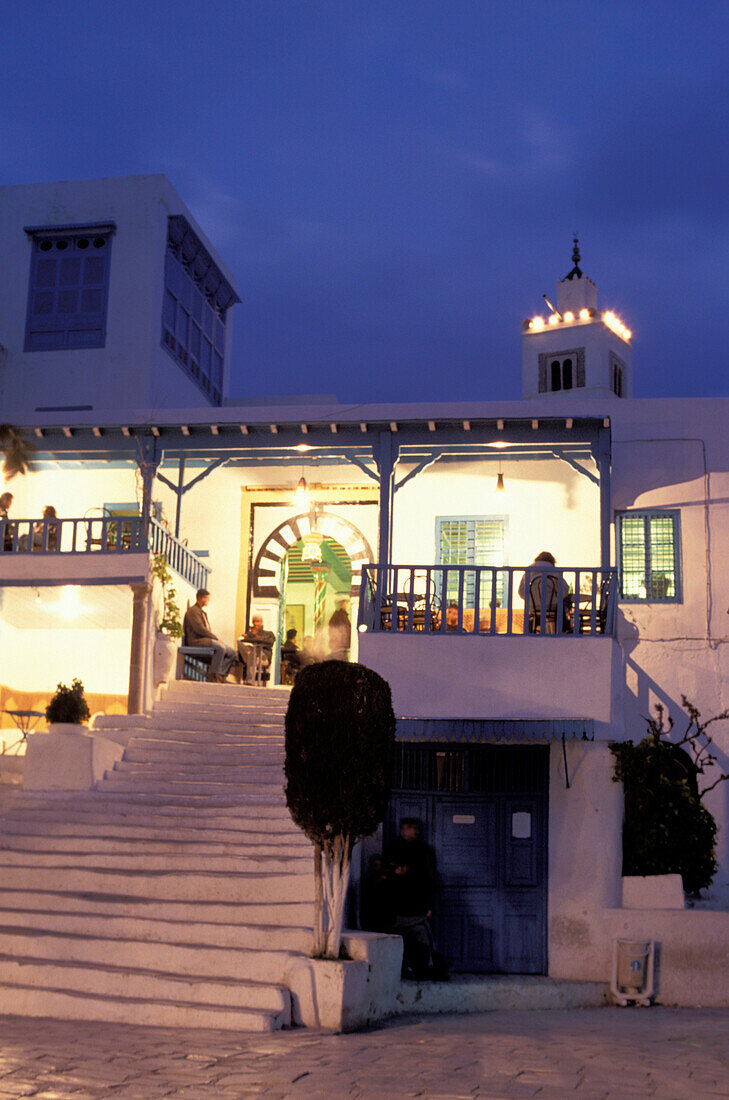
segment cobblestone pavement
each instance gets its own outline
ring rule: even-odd
[[[242,1100],[249,1097],[337,1098],[459,1100],[537,1097],[541,1100],[587,1100],[655,1097],[665,1100],[729,1097],[729,1010],[686,1010],[655,1008],[491,1013],[465,1016],[406,1018],[376,1030],[344,1035],[297,1030],[264,1035],[239,1035],[223,1031],[163,1029],[0,1016],[0,1100],[33,1097],[37,1100],[149,1100]]]

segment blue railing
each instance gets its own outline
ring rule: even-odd
[[[96,517],[39,519],[0,519],[0,553],[26,554],[107,553],[119,554],[150,551],[155,554],[164,554],[170,567],[195,588],[205,587],[210,571],[194,554],[169,532],[153,519],[149,522],[149,541],[145,537],[141,517],[96,516]]]
[[[370,564],[363,567],[359,614],[359,628],[377,632],[446,634],[576,636],[615,635],[616,571],[596,568],[544,566],[383,566]]]
[[[210,570],[201,560],[170,532],[156,521],[151,518],[149,530],[149,539],[151,553],[164,555],[170,568],[174,570],[195,589],[206,587]]]

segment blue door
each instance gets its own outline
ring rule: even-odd
[[[401,757],[412,750],[410,765],[400,769],[412,785],[447,787],[446,791],[394,789],[385,830],[386,842],[396,835],[400,817],[418,817],[422,822],[422,837],[435,851],[439,886],[433,921],[436,944],[454,972],[546,973],[548,749],[483,746],[398,746]]]

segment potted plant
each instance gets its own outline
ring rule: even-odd
[[[77,727],[84,724],[90,719],[90,711],[84,695],[84,684],[78,679],[74,679],[70,688],[63,683],[59,682],[55,693],[46,707],[45,715],[47,723],[53,732],[79,732]]]
[[[294,682],[285,721],[285,749],[286,801],[292,818],[313,843],[315,912],[312,958],[295,960],[285,977],[292,994],[294,1018],[298,1023],[347,1030],[371,1020],[372,985],[392,992],[399,986],[402,945],[398,937],[370,934],[369,962],[360,955],[346,954],[343,938],[343,919],[353,848],[360,840],[374,832],[386,814],[390,791],[396,724],[389,685],[375,672],[359,664],[332,660],[302,668]]]
[[[157,619],[154,655],[154,677],[155,685],[168,682],[175,661],[178,639],[182,636],[183,628],[175,589],[172,585],[172,576],[165,554],[157,554],[153,559],[151,567],[152,576],[161,583],[162,607]]]
[[[29,735],[23,770],[23,785],[26,790],[59,790],[74,791],[91,790],[121,758],[124,747],[84,728],[91,714],[84,693],[84,684],[75,678],[70,688],[60,682],[44,713],[49,726],[48,732],[35,732]]]

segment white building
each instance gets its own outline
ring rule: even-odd
[[[727,791],[720,785],[707,800],[720,825],[718,874],[709,911],[665,914],[621,908],[621,790],[613,781],[608,741],[643,737],[646,716],[657,701],[678,719],[682,692],[708,716],[726,708],[729,581],[717,555],[729,527],[726,426],[729,403],[723,400],[632,399],[631,334],[615,315],[598,310],[597,290],[578,265],[558,285],[554,313],[523,324],[522,401],[381,406],[318,403],[239,407],[225,405],[233,279],[162,176],[4,189],[0,233],[7,257],[1,294],[9,306],[1,331],[3,415],[38,445],[37,471],[15,481],[8,551],[0,554],[0,644],[2,707],[37,704],[60,680],[80,676],[98,708],[141,710],[155,692],[152,661],[156,593],[149,596],[149,546],[174,563],[183,606],[202,582],[213,592],[209,612],[216,633],[231,642],[258,610],[280,639],[289,625],[326,643],[325,624],[339,597],[349,598],[354,631],[351,654],[389,680],[399,724],[399,777],[391,814],[418,813],[437,852],[445,889],[439,936],[457,967],[582,978],[607,978],[609,943],[620,933],[685,941],[689,970],[716,965],[696,962],[709,939],[726,952],[729,859]],[[550,550],[579,610],[569,619],[564,605],[532,624],[518,589],[537,553]],[[74,275],[80,296],[93,232],[106,242],[98,325],[61,327],[63,280]],[[33,547],[32,525],[51,502],[60,516],[57,544]],[[315,607],[315,577],[301,552],[315,528],[327,579]],[[65,276],[61,240],[85,254]],[[729,735],[718,729],[715,742],[725,771]],[[309,499],[294,495],[303,476]],[[444,611],[455,604],[453,630]]]

